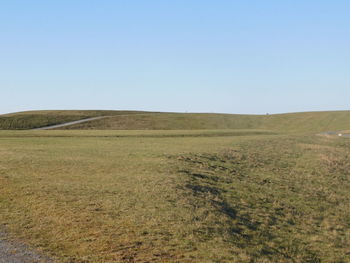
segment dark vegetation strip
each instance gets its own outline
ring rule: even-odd
[[[20,137],[31,138],[90,138],[147,138],[169,138],[202,137],[210,137],[243,136],[266,135],[279,135],[275,132],[265,131],[243,131],[241,132],[227,132],[209,133],[187,134],[142,134],[138,135],[136,134],[114,135],[100,135],[78,134],[77,135],[71,134],[61,135],[49,134],[37,134],[33,133],[31,134],[21,134]],[[19,137],[19,134],[3,134],[5,135],[0,134],[0,139],[5,138],[14,138]]]

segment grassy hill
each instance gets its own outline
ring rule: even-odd
[[[316,132],[332,130],[340,130],[350,128],[350,111],[339,111],[335,112],[314,112],[264,115],[249,115],[227,114],[185,113],[161,113],[113,116],[113,117],[101,119],[85,123],[69,126],[61,129],[106,129],[129,130],[142,130],[146,129],[155,130],[177,130],[200,129],[255,129],[274,130],[288,132]]]
[[[217,129],[243,129],[260,128],[261,116],[255,115],[245,115],[223,114],[210,114],[180,113],[155,113],[151,114],[124,115],[114,116],[85,123],[65,127],[62,129],[105,129],[128,130],[194,130]]]
[[[265,116],[264,117],[263,125],[258,128],[278,130],[282,131],[303,132],[315,132],[328,131],[341,130],[345,129],[350,126],[350,111],[327,111],[323,112],[312,112],[294,113],[280,114]]]
[[[93,117],[104,116],[112,116],[122,114],[126,114],[130,115],[134,114],[141,113],[140,111],[114,111],[92,110],[46,110],[44,111],[29,111],[12,113],[8,114],[0,115],[0,129],[5,130],[21,130],[37,128],[52,125]]]
[[[0,129],[29,129],[67,122],[91,117],[102,116],[109,116],[105,118],[78,124],[60,128],[61,129],[83,129],[106,130],[192,130],[215,129],[256,129],[273,130],[287,132],[315,132],[350,129],[350,111],[309,112],[266,115],[215,114],[205,113],[165,113],[134,111],[99,111],[44,111],[22,112],[4,115],[0,115]]]

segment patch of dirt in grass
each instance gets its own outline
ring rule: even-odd
[[[6,233],[0,229],[0,263],[53,263],[53,261],[48,258],[40,253],[31,249],[25,245],[19,242],[8,239]]]

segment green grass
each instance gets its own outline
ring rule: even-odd
[[[349,172],[350,140],[336,137],[276,134],[265,130],[127,131],[0,131],[0,222],[5,225],[12,236],[40,249],[60,262],[271,262],[349,262],[350,224],[350,176]]]

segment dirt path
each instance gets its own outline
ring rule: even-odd
[[[324,132],[320,134],[323,135],[336,135],[340,137],[350,137],[350,134],[343,133],[340,131],[331,131],[327,132]]]
[[[54,262],[50,260],[46,257],[35,251],[29,249],[26,245],[12,241],[7,240],[6,238],[6,234],[0,230],[0,263],[50,263]]]
[[[108,116],[104,116],[94,117],[78,120],[64,123],[60,124],[53,125],[37,128],[31,130],[45,130],[57,128],[68,126],[81,123],[87,122],[100,119],[114,117],[127,116],[144,115],[148,113],[140,113],[138,114],[125,114]]]
[[[95,117],[83,119],[81,120],[73,121],[65,123],[54,125],[43,127],[32,129],[35,130],[45,130],[57,128],[68,126],[81,123],[87,122],[100,119],[110,117],[108,116],[102,116],[98,117]]]

